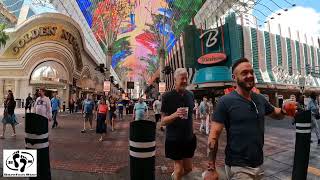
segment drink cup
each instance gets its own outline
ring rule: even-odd
[[[189,108],[187,107],[181,107],[181,109],[185,112],[184,115],[180,118],[184,119],[188,119],[188,114]]]
[[[284,102],[284,106],[283,107],[287,114],[289,116],[293,117],[296,113],[297,107],[296,102],[295,102],[291,100],[287,100]]]

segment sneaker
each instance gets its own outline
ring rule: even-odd
[[[2,135],[1,134],[0,139],[4,139],[6,138]]]
[[[16,134],[13,134],[10,136],[15,137],[16,137]]]
[[[82,132],[80,133],[86,133],[86,130],[84,129],[80,131]]]
[[[90,127],[90,131],[93,131],[95,129],[91,128]]]

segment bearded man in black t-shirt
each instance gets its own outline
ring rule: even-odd
[[[186,90],[188,83],[188,74],[185,68],[178,68],[174,74],[175,85],[175,89],[171,91],[164,94],[162,98],[162,102],[161,109],[162,118],[161,125],[166,126],[165,154],[167,158],[174,160],[174,171],[172,174],[172,178],[175,180],[179,180],[185,175],[192,171],[192,157],[194,156],[194,152],[196,148],[196,138],[193,132],[193,123],[192,119],[194,104],[194,96],[192,92]]]
[[[215,167],[216,153],[217,155],[219,137],[224,127],[225,127],[227,135],[227,143],[225,151],[225,167],[227,178],[229,180],[259,180],[263,178],[264,171],[261,166],[263,163],[264,125],[265,115],[269,115],[275,119],[283,119],[286,113],[284,109],[273,107],[262,95],[252,92],[252,89],[255,85],[255,81],[253,68],[249,60],[244,58],[235,62],[232,68],[232,76],[236,84],[236,89],[232,92],[220,98],[216,106],[215,111],[213,116],[210,134],[208,139],[208,143],[210,150],[210,161],[208,167],[208,172],[211,172],[211,178],[203,178],[217,180],[217,173]]]

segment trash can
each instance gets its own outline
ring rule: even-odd
[[[129,153],[130,155],[130,180],[155,180],[155,162],[156,144],[155,140],[156,134],[156,126],[155,122],[144,120],[135,121],[130,123]]]
[[[48,120],[46,117],[33,113],[27,113],[25,117],[25,137],[26,149],[33,149],[37,150],[37,177],[33,177],[28,179],[41,180],[51,180],[50,160],[49,157],[49,143],[48,138],[49,140],[48,129]]]
[[[21,108],[21,99],[16,99],[16,106],[17,108]]]

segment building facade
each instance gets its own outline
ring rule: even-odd
[[[38,89],[43,86],[48,89],[48,97],[53,92],[57,92],[62,101],[68,102],[70,98],[78,98],[88,93],[93,93],[97,94],[102,93],[103,89],[104,74],[94,70],[100,63],[94,54],[89,51],[84,39],[84,33],[78,23],[69,17],[59,13],[45,13],[43,14],[35,15],[25,21],[21,24],[7,31],[10,38],[5,47],[0,52],[0,97],[4,97],[8,90],[13,90],[16,99],[25,99],[29,93],[35,94]]]
[[[266,95],[273,104],[278,104],[279,99],[287,99],[299,93],[303,84],[305,92],[315,91],[320,93],[320,76],[319,72],[320,54],[319,44],[314,43],[318,41],[311,38],[311,42],[307,42],[306,37],[302,39],[294,40],[289,37],[285,37],[280,34],[273,34],[259,29],[238,24],[236,15],[232,12],[222,20],[224,23],[215,28],[209,28],[205,29],[194,26],[187,27],[182,35],[166,58],[166,64],[174,70],[179,67],[187,68],[189,72],[189,80],[190,84],[189,88],[197,94],[201,95],[208,94],[214,96],[222,95],[224,88],[234,85],[231,76],[231,64],[240,58],[245,57],[251,61],[255,72],[257,87],[261,92]],[[167,90],[171,90],[174,86],[173,81],[173,74],[169,74],[166,78],[166,84]],[[225,58],[219,59],[220,54],[224,54]],[[302,79],[305,83],[301,84]]]

